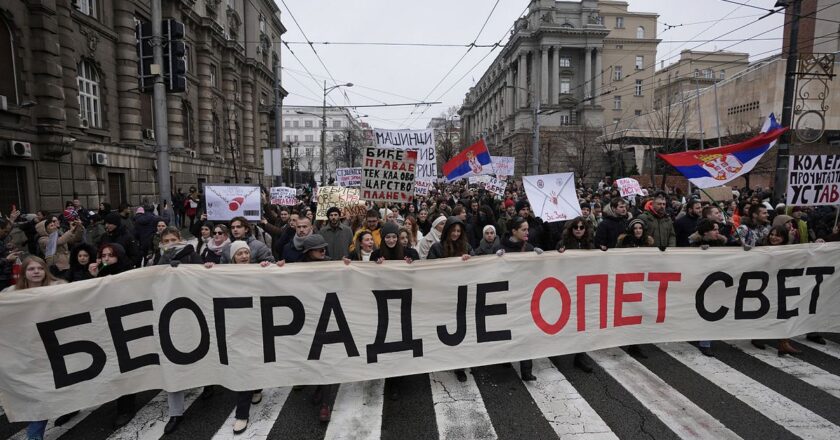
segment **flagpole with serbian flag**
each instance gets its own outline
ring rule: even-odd
[[[766,121],[759,135],[743,142],[710,149],[689,151],[671,154],[659,154],[658,156],[671,165],[697,187],[702,189],[720,186],[737,178],[751,171],[767,151],[775,145],[779,137],[789,129],[777,123],[775,116],[771,113]]]
[[[488,174],[493,171],[489,167],[492,163],[490,154],[484,141],[483,138],[456,155],[449,161],[443,165],[443,173],[448,182],[467,177]]]

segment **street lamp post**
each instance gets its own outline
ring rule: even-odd
[[[523,87],[518,86],[506,85],[505,87],[524,90],[532,101],[533,122],[533,126],[531,156],[531,175],[539,175],[539,156],[540,134],[540,124],[539,120],[540,106],[540,102],[538,98],[531,93],[531,90]]]
[[[335,85],[327,88],[325,79],[324,83],[323,96],[322,118],[321,149],[321,186],[326,186],[326,159],[325,155],[326,151],[326,97],[329,92],[340,87],[352,87],[354,83],[350,83]]]

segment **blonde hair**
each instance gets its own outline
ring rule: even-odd
[[[37,287],[35,286],[31,286],[29,281],[26,277],[27,268],[32,264],[40,264],[45,272],[45,277],[42,286],[46,286],[50,285],[59,284],[61,280],[52,275],[46,262],[42,259],[36,256],[29,256],[24,259],[21,266],[21,271],[19,277],[15,286],[15,290],[23,290],[32,287]]]

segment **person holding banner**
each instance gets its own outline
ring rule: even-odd
[[[502,246],[499,238],[496,233],[496,228],[492,225],[485,225],[482,232],[483,237],[476,251],[476,255],[491,255],[496,253]]]
[[[230,223],[234,241],[243,241],[248,245],[253,263],[260,263],[266,261],[273,263],[275,259],[270,249],[263,243],[255,239],[252,234],[252,228],[248,221],[245,217],[238,216],[233,218]],[[232,260],[228,260],[230,244],[222,250],[222,254],[221,263],[228,263]]]
[[[197,251],[201,257],[204,263],[211,262],[216,263],[220,263],[221,261],[223,249],[230,245],[229,230],[224,224],[219,224],[217,225],[213,225],[212,236],[205,243],[202,239],[199,243],[199,250]]]
[[[667,204],[667,200],[664,193],[658,193],[654,198],[654,200],[645,205],[645,211],[638,217],[646,222],[648,231],[654,239],[656,247],[662,249],[676,246],[676,235],[672,221],[666,210]]]
[[[392,222],[388,222],[382,227],[383,245],[379,248],[373,250],[370,257],[370,261],[374,261],[379,264],[386,260],[403,260],[410,264],[412,262],[420,259],[419,255],[416,250],[409,247],[404,247],[399,241],[399,236],[400,226]]]
[[[429,252],[434,245],[440,241],[442,232],[447,219],[445,216],[441,215],[434,220],[431,225],[432,226],[428,233],[426,233],[418,246],[418,252],[422,260],[423,259],[427,259]]]
[[[627,211],[627,202],[621,198],[613,198],[603,209],[603,218],[601,222],[597,227],[594,241],[596,246],[605,251],[610,248],[614,248],[620,235],[627,229],[628,222],[632,217]]]
[[[589,250],[594,249],[593,235],[594,235],[591,225],[585,217],[581,216],[567,222],[561,234],[561,238],[558,242],[557,247],[558,252],[563,252],[567,249],[582,250]]]
[[[350,261],[365,261],[363,262],[371,261],[371,257],[376,248],[373,233],[364,228],[357,231],[355,240],[352,246],[353,250],[349,252],[349,255],[343,259],[346,265]]]
[[[617,243],[617,248],[628,248],[653,247],[655,243],[653,238],[648,233],[646,229],[646,223],[640,219],[631,220],[625,233],[619,236]]]
[[[318,232],[328,244],[328,255],[333,259],[339,259],[348,255],[349,251],[349,246],[353,239],[353,233],[349,227],[341,222],[341,211],[338,207],[332,206],[327,211],[328,222]]]

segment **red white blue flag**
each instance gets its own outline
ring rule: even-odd
[[[451,182],[458,179],[473,176],[488,174],[492,172],[491,163],[491,157],[483,138],[478,141],[455,156],[443,166],[443,173],[447,180]]]
[[[788,130],[777,123],[775,116],[771,112],[759,135],[744,142],[710,149],[689,151],[671,154],[658,154],[662,159],[673,166],[693,184],[700,188],[708,188],[720,186],[738,177],[751,171],[765,153],[774,146],[780,136]]]

